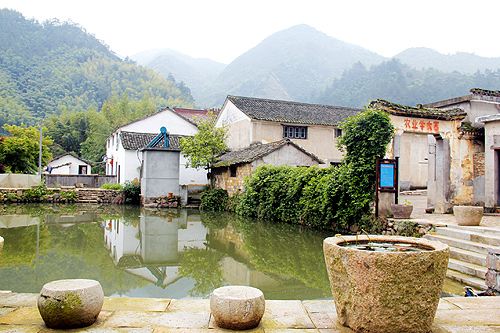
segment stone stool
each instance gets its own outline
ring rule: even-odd
[[[258,326],[265,310],[265,300],[262,291],[256,288],[245,286],[225,286],[214,290],[210,298],[210,306],[211,312],[218,326],[222,328],[237,330],[241,330],[250,329]]]
[[[4,238],[0,236],[0,251],[1,253],[4,243]]]
[[[59,280],[50,282],[44,285],[38,298],[38,308],[41,316],[48,328],[72,328],[83,327],[91,325],[95,322],[101,310],[103,304],[104,296],[102,288],[99,282],[94,280],[80,279],[70,279],[66,280]]]

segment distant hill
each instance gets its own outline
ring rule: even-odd
[[[20,13],[2,8],[0,12],[0,126],[4,123],[32,123],[51,114],[56,114],[65,109],[78,111],[90,108],[99,108],[110,96],[126,94],[132,99],[138,99],[146,94],[154,98],[158,104],[191,105],[193,101],[188,88],[178,83],[164,78],[150,70],[119,58],[104,44],[78,26],[69,23],[54,21],[41,23],[24,18]]]
[[[154,70],[166,78],[172,76],[178,81],[183,81],[191,90],[193,97],[197,100],[203,99],[202,91],[211,86],[217,77],[222,71],[226,65],[209,59],[201,58],[194,58],[172,50],[166,49],[161,50],[153,50],[142,52],[131,57],[139,63]]]
[[[359,61],[367,65],[377,64],[383,61],[383,57],[361,47],[346,43],[328,36],[307,25],[299,25],[273,34],[226,66],[213,85],[204,92],[204,98],[199,102],[205,105],[220,105],[226,95],[230,94],[302,101],[308,101],[313,93],[322,89],[336,77],[340,76],[344,70],[348,69],[355,63]]]
[[[410,48],[396,55],[394,58],[399,60],[403,63],[408,65],[416,69],[420,69],[433,68],[445,72],[450,72],[457,71],[463,73],[474,73],[479,71],[500,69],[500,58],[494,58],[482,57],[474,54],[461,52],[454,54],[446,55],[429,48],[420,47],[418,48]]]
[[[395,59],[367,68],[360,63],[355,64],[351,69],[347,71],[320,94],[314,98],[314,102],[336,105],[359,107],[367,105],[369,101],[380,98],[403,104],[410,105],[422,104],[469,94],[469,90],[474,87],[496,90],[500,90],[500,70],[471,74],[465,74],[457,72],[446,73],[433,69],[417,70]]]

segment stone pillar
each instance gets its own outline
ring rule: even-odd
[[[435,176],[434,208],[434,212],[442,214],[450,212],[452,206],[449,201],[450,191],[450,146],[449,139],[442,138],[441,136],[435,136],[436,141],[435,164],[434,168]]]
[[[492,291],[500,295],[500,249],[491,249],[488,251],[487,262],[487,266],[488,270],[486,274],[485,280],[488,290]]]

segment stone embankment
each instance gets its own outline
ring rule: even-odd
[[[209,300],[180,300],[118,297],[114,298],[105,297],[103,307],[97,320],[86,332],[182,332],[213,333],[222,331],[217,325],[210,311]],[[350,329],[340,326],[337,321],[337,315],[333,300],[312,300],[308,301],[292,300],[266,300],[264,316],[255,332],[334,332],[353,333]],[[449,297],[440,299],[432,331],[437,333],[466,332],[500,332],[500,303],[498,297]],[[38,294],[20,294],[0,290],[0,332],[44,332],[48,331],[37,309]]]
[[[107,189],[93,188],[83,188],[66,187],[62,188],[47,188],[47,193],[43,193],[39,198],[32,188],[0,188],[0,203],[17,203],[36,202],[59,203],[114,203],[119,204],[123,202],[123,197],[121,191]]]

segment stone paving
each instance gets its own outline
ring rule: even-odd
[[[209,300],[181,300],[130,298],[110,298],[106,297],[103,308],[96,323],[88,328],[67,331],[76,332],[110,333],[114,332],[157,333],[181,332],[208,333],[230,332],[216,327],[210,313]],[[333,301],[321,300],[300,301],[296,300],[268,300],[266,304],[266,310],[260,325],[255,329],[245,332],[290,333],[296,332],[352,333],[350,329],[343,327],[336,323],[336,313]],[[482,332],[487,333],[500,332],[500,297],[482,297],[474,298],[455,297],[441,299],[439,305],[432,333],[469,333]],[[40,333],[56,331],[45,327],[36,307],[37,294],[22,294],[7,292],[0,292],[0,332]]]
[[[456,225],[457,223],[453,215],[454,214],[427,214],[425,210],[427,206],[427,197],[424,195],[401,195],[400,198],[401,202],[406,199],[412,203],[414,208],[411,217],[413,221],[417,222],[426,223],[430,223],[434,224],[438,226],[440,225],[444,226],[449,225]],[[500,214],[485,214],[482,220],[480,226],[498,228],[500,229]]]

